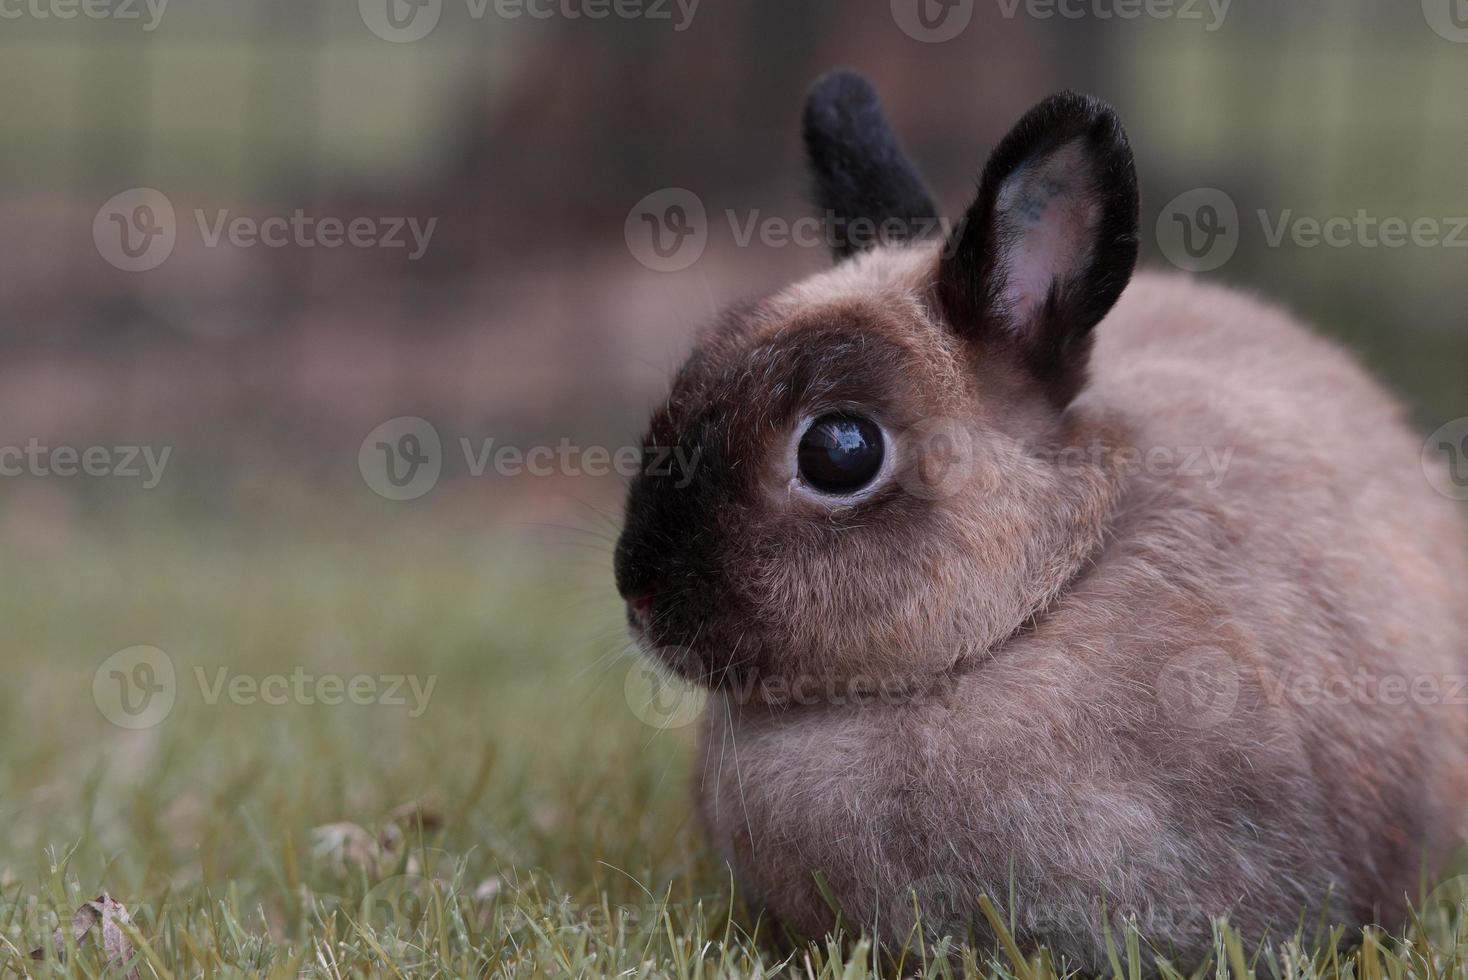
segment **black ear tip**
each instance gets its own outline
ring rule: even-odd
[[[808,91],[805,109],[805,117],[808,123],[831,118],[840,114],[851,115],[858,112],[869,112],[879,109],[879,99],[873,86],[865,76],[853,70],[837,70],[822,76],[812,83]]]
[[[811,84],[808,94],[809,101],[832,102],[867,102],[876,101],[876,92],[870,81],[858,71],[847,69],[841,69],[830,72],[819,77]]]
[[[998,145],[985,168],[981,183],[985,198],[992,200],[1003,180],[1028,160],[1051,152],[1062,145],[1080,139],[1088,146],[1098,176],[1107,190],[1111,209],[1118,214],[1131,211],[1133,224],[1138,205],[1133,155],[1127,135],[1116,111],[1102,99],[1067,90],[1048,97],[1029,110]]]
[[[1052,103],[1067,107],[1070,111],[1091,115],[1109,114],[1115,115],[1114,109],[1100,97],[1067,89],[1054,94],[1043,100],[1042,104]]]
[[[1043,100],[1027,113],[1021,125],[1029,121],[1031,130],[1064,133],[1074,135],[1089,134],[1093,139],[1108,140],[1126,147],[1127,137],[1119,115],[1109,103],[1097,97],[1066,89]]]
[[[803,139],[815,186],[816,203],[835,224],[833,233],[840,236],[834,250],[838,259],[878,244],[917,237],[936,220],[936,210],[923,183],[884,116],[876,90],[863,75],[845,69],[825,75],[811,84],[803,116]],[[880,225],[887,239],[880,240],[869,230]]]

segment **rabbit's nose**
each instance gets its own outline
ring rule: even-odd
[[[638,619],[645,619],[650,616],[654,602],[653,594],[643,594],[628,597],[626,601],[629,608]]]

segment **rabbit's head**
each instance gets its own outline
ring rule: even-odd
[[[837,73],[815,83],[806,106],[803,137],[838,258],[833,269],[725,314],[694,350],[650,424],[645,468],[632,482],[614,568],[635,637],[684,677],[716,686],[754,677],[798,684],[919,679],[982,653],[1023,627],[1095,553],[1114,487],[1104,468],[1077,454],[1069,467],[1057,465],[1057,452],[1078,444],[1082,413],[1068,410],[1085,385],[1092,331],[1126,287],[1136,261],[1138,201],[1131,151],[1111,108],[1071,92],[1051,97],[1029,111],[999,145],[983,171],[977,198],[960,223],[943,235],[928,193],[888,127],[870,85],[853,73]]]

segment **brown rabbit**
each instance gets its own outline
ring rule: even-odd
[[[632,485],[615,570],[635,636],[652,655],[711,690],[697,784],[709,832],[748,894],[794,930],[816,937],[836,921],[825,889],[847,919],[901,945],[920,909],[928,939],[938,930],[987,938],[981,895],[1013,915],[1020,939],[1093,969],[1105,963],[1104,929],[1131,917],[1167,955],[1197,961],[1209,950],[1211,918],[1226,916],[1249,937],[1288,937],[1305,915],[1392,926],[1459,838],[1468,791],[1468,572],[1459,513],[1428,486],[1399,407],[1340,350],[1261,301],[1173,276],[1133,275],[1139,207],[1131,149],[1111,108],[1069,92],[1043,101],[1001,142],[983,172],[977,200],[945,241],[934,239],[935,209],[861,77],[843,72],[817,82],[806,107],[805,136],[821,203],[840,243],[836,268],[725,315],[681,370],[646,439],[698,464],[639,476]]]

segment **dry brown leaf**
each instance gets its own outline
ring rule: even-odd
[[[133,957],[133,949],[120,924],[130,924],[131,920],[126,908],[104,892],[95,899],[82,905],[73,916],[71,927],[73,944],[80,946],[99,922],[101,927],[103,953],[108,963],[115,966],[125,965]],[[57,929],[52,938],[57,957],[63,956],[67,943],[64,929]],[[47,957],[44,949],[37,949],[30,954],[33,959],[43,960]],[[139,972],[135,969],[128,971],[127,980],[139,980]]]

